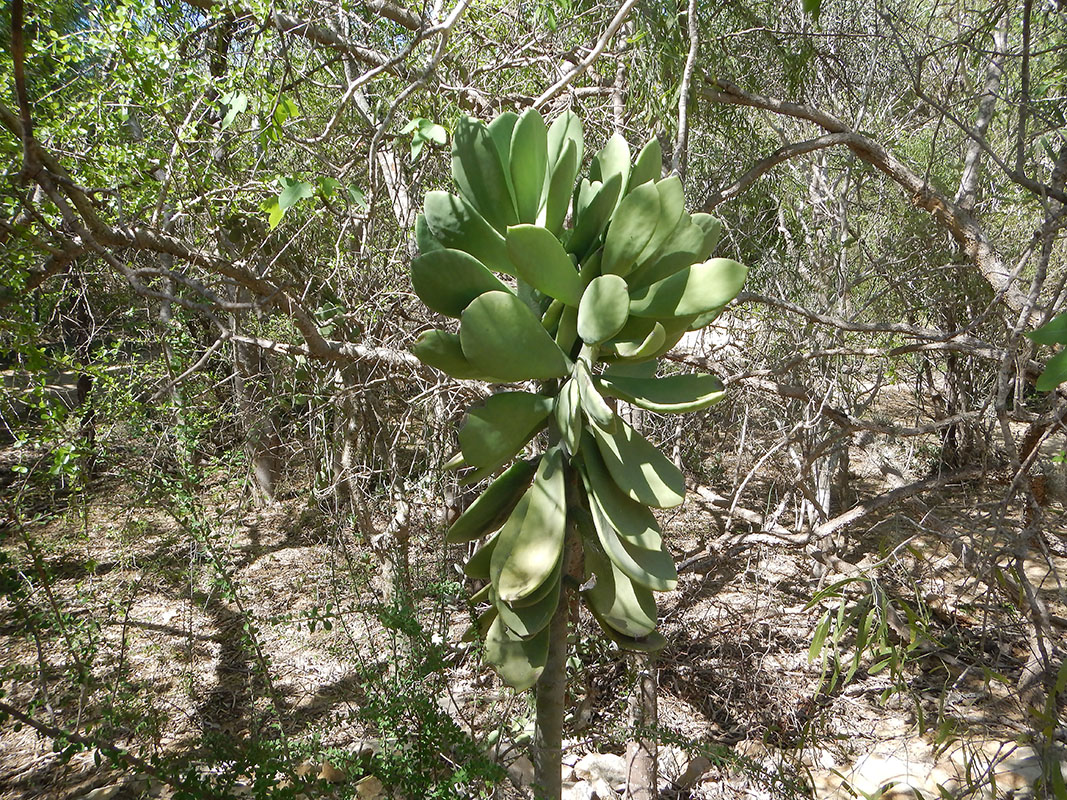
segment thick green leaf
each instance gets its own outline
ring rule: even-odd
[[[605,430],[613,431],[615,427],[615,414],[601,396],[594,383],[588,366],[584,360],[580,359],[575,363],[574,378],[578,385],[582,410],[591,421]]]
[[[534,225],[525,224],[510,227],[507,232],[506,240],[508,252],[520,278],[539,291],[572,306],[578,306],[582,295],[582,287],[575,265],[559,241],[548,229]]]
[[[640,255],[653,237],[660,220],[660,194],[655,183],[647,183],[636,188],[622,199],[612,219],[606,235],[601,269],[604,274],[626,275],[632,270]]]
[[[628,192],[650,181],[657,181],[661,179],[663,165],[662,156],[662,149],[658,139],[654,136],[642,149],[634,163],[630,176],[627,191]]]
[[[664,340],[660,347],[652,354],[654,358],[659,358],[672,350],[681,340],[692,327],[694,321],[697,317],[696,314],[658,321],[664,326]]]
[[[563,352],[569,354],[578,340],[577,327],[577,317],[578,309],[572,306],[565,306],[562,312],[557,330],[554,339]]]
[[[531,223],[536,222],[545,188],[548,157],[547,129],[539,111],[531,108],[524,112],[515,126],[510,149],[510,174],[514,188],[517,214],[520,222]]]
[[[424,208],[426,222],[433,236],[446,248],[462,250],[472,255],[492,270],[515,276],[515,269],[508,257],[504,238],[468,203],[460,197],[443,192],[434,191],[427,193]]]
[[[577,452],[582,428],[581,415],[580,392],[577,382],[572,378],[565,382],[555,399],[554,412],[555,422],[560,434],[560,438],[566,447],[568,452],[573,455]]]
[[[650,550],[662,549],[663,544],[660,529],[654,515],[648,507],[632,499],[619,488],[609,474],[594,440],[587,433],[583,438],[582,459],[583,477],[591,510],[594,503],[603,519],[622,539],[639,548]]]
[[[469,362],[463,352],[459,336],[442,330],[430,330],[422,333],[412,347],[412,352],[420,361],[457,379],[476,380],[487,380],[486,375]]]
[[[611,217],[616,205],[622,184],[622,175],[612,175],[607,182],[588,192],[588,202],[583,204],[580,196],[574,228],[565,248],[576,255],[582,262],[591,251]],[[589,186],[595,187],[596,183]]]
[[[552,169],[543,215],[539,219],[545,227],[556,236],[561,231],[569,209],[572,192],[579,165],[576,144],[568,139],[566,148]]]
[[[605,634],[621,649],[629,651],[648,653],[656,653],[663,649],[667,643],[666,639],[657,631],[650,632],[647,636],[638,638],[625,636],[617,631],[613,627],[602,620],[593,612],[594,617]]]
[[[628,290],[625,280],[617,275],[602,275],[593,279],[586,288],[578,308],[577,331],[582,340],[589,344],[600,344],[617,335],[626,323],[629,316],[629,299]]]
[[[446,534],[446,542],[457,543],[471,541],[499,528],[507,518],[530,484],[535,471],[535,464],[523,460],[515,463],[489,485],[451,525]]]
[[[494,552],[491,563],[490,576],[499,599],[507,603],[513,603],[531,595],[553,576],[562,553],[567,521],[566,486],[562,453],[558,448],[551,448],[542,458],[532,485],[500,532],[500,543]]]
[[[568,110],[553,120],[548,132],[548,151],[549,163],[553,165],[558,164],[569,142],[573,142],[575,147],[576,163],[580,164],[584,154],[584,142],[581,122],[577,115]]]
[[[552,577],[545,583],[546,589],[535,602],[521,606],[513,606],[497,599],[496,604],[500,618],[512,633],[525,638],[535,635],[546,627],[551,620],[558,606],[561,593],[561,569],[563,560],[561,556]]]
[[[698,331],[709,325],[722,314],[725,307],[723,306],[711,310],[702,314],[696,316],[688,326],[688,331]]]
[[[416,219],[415,230],[416,243],[420,253],[424,254],[444,249],[444,247],[433,235],[423,214],[419,214]]]
[[[487,292],[494,291],[511,292],[482,263],[467,253],[457,250],[443,249],[419,255],[411,262],[411,275],[413,287],[416,293],[429,308],[447,316],[458,318],[473,299]]]
[[[1041,391],[1051,391],[1067,380],[1067,350],[1063,350],[1051,358],[1047,363],[1043,372],[1036,382],[1036,390]]]
[[[468,117],[462,117],[453,136],[452,165],[453,178],[463,197],[498,231],[502,232],[517,221],[514,204],[500,159],[498,150],[488,129],[483,123]]]
[[[471,410],[458,436],[461,449],[467,463],[476,467],[482,467],[499,465],[513,457],[544,425],[546,419],[551,412],[552,400],[542,395],[523,392],[502,392],[487,398],[485,405]]]
[[[498,616],[493,621],[486,635],[485,648],[485,658],[495,669],[504,682],[519,691],[531,688],[537,682],[547,662],[549,646],[549,630],[548,626],[537,635],[529,639],[523,639],[510,632]]]
[[[607,349],[621,358],[634,359],[647,359],[660,350],[664,343],[666,338],[665,328],[659,321],[647,320],[631,317],[616,339],[606,345]],[[632,327],[631,323],[639,323]]]
[[[509,166],[510,162],[511,140],[514,128],[519,118],[515,112],[507,111],[499,115],[488,124],[488,129],[496,147],[507,185],[514,198],[514,191]]]
[[[514,295],[504,292],[491,292],[481,295],[471,302],[461,316],[460,337],[463,352],[467,359],[475,368],[504,382],[528,380],[545,380],[566,376],[570,370],[570,362],[526,305]]]
[[[613,480],[624,492],[639,503],[660,508],[670,508],[683,503],[685,491],[685,480],[678,468],[655,447],[622,420],[616,418],[614,433],[597,426],[592,427],[598,449]]]
[[[656,602],[650,589],[636,584],[597,548],[587,546],[584,550],[586,569],[596,575],[595,584],[584,593],[587,601],[596,614],[599,620],[626,636],[637,637],[646,636],[655,629],[657,616]]]
[[[628,143],[621,134],[615,133],[594,157],[590,167],[590,180],[606,183],[617,175],[620,180],[619,192],[628,185],[631,165],[631,156]]]
[[[488,129],[498,153],[500,162],[504,169],[505,177],[509,172],[507,166],[510,162],[511,142],[514,129],[519,117],[515,112],[507,111],[502,113],[489,123]]]
[[[666,242],[670,240],[681,219],[685,215],[684,206],[684,192],[680,180],[677,175],[673,175],[654,184],[659,196],[659,215],[655,230],[644,248],[635,259],[637,264],[644,264],[655,256]]]
[[[724,305],[736,296],[742,287],[747,274],[747,267],[731,259],[713,259],[706,262],[695,264],[675,274],[632,293],[630,313],[635,316],[660,319],[672,317],[695,316]]]
[[[491,559],[499,539],[499,532],[491,537],[477,550],[470,557],[464,566],[464,574],[475,580],[489,580]]]
[[[706,235],[703,229],[694,223],[688,215],[683,213],[668,240],[661,245],[657,253],[627,277],[631,289],[635,290],[670,276],[690,265],[704,260],[702,248]]]
[[[721,221],[710,215],[702,213],[692,215],[692,222],[702,229],[705,234],[701,249],[699,260],[705,260],[710,257],[721,237],[722,229],[722,225]]]
[[[627,540],[620,537],[597,503],[592,503],[590,509],[594,528],[599,544],[612,563],[631,579],[646,588],[656,591],[670,591],[677,587],[677,573],[673,558],[663,545],[655,549],[637,547]]]
[[[606,377],[622,377],[650,379],[656,376],[659,364],[657,360],[648,360],[639,362],[625,361],[617,361],[607,365],[602,374]]]
[[[1055,317],[1045,324],[1031,332],[1024,334],[1035,343],[1044,345],[1067,344],[1067,312]]]
[[[603,392],[645,409],[660,413],[679,413],[704,409],[720,401],[725,395],[725,389],[722,383],[716,376],[708,374],[681,374],[649,379],[603,376],[597,379],[598,384]]]

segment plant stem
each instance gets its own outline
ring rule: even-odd
[[[534,795],[537,800],[558,800],[561,795],[562,731],[564,719],[567,681],[566,667],[568,644],[569,601],[571,592],[564,583],[560,603],[550,624],[550,644],[547,662],[541,676],[536,685],[536,719],[534,745],[535,757]]]
[[[570,618],[576,610],[577,595],[576,588],[579,584],[582,566],[582,551],[578,532],[573,524],[569,524],[563,557],[564,563],[560,602],[550,624],[550,644],[546,665],[535,687],[536,711],[534,742],[534,796],[536,800],[559,800],[561,793],[562,735],[565,712],[567,680],[568,626]]]

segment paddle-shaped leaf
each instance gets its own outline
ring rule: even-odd
[[[521,460],[511,466],[487,487],[450,526],[446,534],[446,541],[450,543],[460,543],[474,540],[498,528],[502,525],[526,490],[535,472],[535,465],[529,461]]]
[[[516,272],[508,257],[503,236],[497,231],[463,198],[443,192],[429,192],[425,198],[424,213],[427,225],[433,235],[444,247],[463,251],[472,255],[492,270],[512,275]]]
[[[582,286],[576,269],[569,255],[553,234],[546,228],[528,224],[509,227],[506,242],[510,258],[521,278],[539,291],[572,306],[578,305],[582,295]]]
[[[554,165],[558,163],[569,143],[573,142],[576,154],[576,163],[581,163],[584,153],[584,141],[581,121],[572,111],[568,110],[556,118],[552,123],[548,132],[548,155],[550,164]]]
[[[471,410],[465,423],[459,433],[459,443],[465,459],[469,465],[480,467],[498,465],[511,458],[541,429],[552,408],[552,400],[541,395],[523,392],[505,392],[496,394],[487,399],[485,405]]]
[[[743,285],[748,269],[738,262],[728,259],[713,259],[693,266],[641,289],[635,290],[631,295],[630,313],[635,316],[660,319],[672,317],[695,316],[724,305],[736,296]]]
[[[725,396],[725,387],[716,376],[708,374],[681,374],[657,378],[629,378],[621,376],[602,376],[596,381],[603,392],[645,409],[660,413],[679,413],[699,410],[715,404]]]
[[[660,193],[654,183],[646,183],[626,195],[619,204],[606,235],[601,267],[603,274],[627,275],[633,268],[639,256],[652,238],[660,219]]]
[[[597,576],[592,587],[586,591],[586,596],[599,619],[624,635],[635,637],[646,636],[655,629],[657,614],[656,602],[651,591],[647,587],[637,585],[596,547],[587,545],[584,549],[586,568]]]
[[[631,498],[646,505],[662,508],[670,508],[680,504],[684,501],[685,485],[684,476],[672,462],[656,448],[622,420],[616,418],[614,433],[597,426],[592,427],[598,449],[613,480]]]
[[[627,188],[627,193],[649,181],[658,181],[661,177],[663,167],[662,156],[662,149],[658,139],[654,137],[642,148],[635,161],[630,176]]]
[[[495,228],[501,232],[517,221],[514,204],[507,182],[497,147],[487,127],[482,123],[469,117],[463,117],[458,124],[453,138],[452,165],[453,178],[463,197]]]
[[[488,292],[477,297],[464,311],[461,317],[460,338],[463,352],[467,359],[477,370],[503,381],[546,380],[567,375],[571,369],[569,361],[527,306],[514,295],[504,292]]]
[[[420,361],[457,379],[476,380],[486,380],[486,375],[467,360],[462,349],[459,335],[441,330],[430,330],[422,333],[412,347],[412,352]]]
[[[489,291],[511,291],[474,257],[460,250],[442,249],[418,255],[411,263],[412,284],[416,293],[428,307],[444,315],[458,318],[473,299]]]
[[[577,147],[573,141],[568,140],[564,152],[552,168],[544,207],[539,220],[553,235],[558,235],[564,224],[569,207],[578,165]]]
[[[568,251],[577,255],[580,261],[585,259],[610,219],[618,198],[622,184],[622,176],[617,174],[612,176],[594,191],[590,190],[588,202],[585,207],[577,212],[575,225],[566,247]]]
[[[503,602],[512,603],[519,601],[537,591],[553,574],[561,556],[566,528],[566,486],[562,454],[558,448],[551,448],[542,458],[532,484],[501,531],[499,542],[491,561],[490,576],[498,596]]]
[[[543,671],[548,659],[549,643],[549,631],[548,627],[530,639],[524,639],[512,633],[497,615],[489,627],[485,637],[485,657],[492,664],[503,681],[518,691],[530,688],[535,684]]]
[[[514,189],[517,214],[520,222],[531,223],[536,221],[544,192],[548,159],[547,129],[544,121],[537,109],[527,109],[515,124],[510,149],[510,176]]]
[[[600,344],[615,336],[625,325],[629,316],[629,296],[625,280],[617,275],[602,275],[593,279],[586,288],[578,308],[577,332],[587,344]]]

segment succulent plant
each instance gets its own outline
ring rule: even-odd
[[[656,375],[658,362],[686,333],[709,324],[740,290],[748,270],[736,260],[709,258],[719,239],[722,225],[709,215],[686,213],[679,178],[661,178],[662,154],[654,138],[633,159],[625,139],[616,135],[592,158],[588,177],[578,178],[584,147],[581,123],[568,111],[548,126],[536,109],[521,114],[504,113],[487,125],[464,117],[453,136],[452,172],[458,193],[429,192],[415,230],[420,253],[410,265],[414,291],[430,309],[459,320],[458,331],[432,330],[422,334],[412,349],[423,362],[456,378],[507,384],[540,383],[502,390],[471,411],[458,435],[461,453],[453,465],[468,469],[467,482],[497,476],[446,532],[449,542],[485,541],[464,567],[468,576],[490,581],[479,597],[490,604],[479,620],[487,657],[507,683],[521,690],[535,684],[549,656],[549,624],[561,601],[568,537],[579,540],[584,559],[582,598],[606,634],[624,648],[654,650],[661,646],[654,593],[674,589],[678,575],[651,508],[671,508],[683,503],[686,482],[673,463],[615,413],[616,399],[661,414],[704,409],[723,398],[723,385],[713,374]],[[547,429],[547,448],[531,458],[521,456],[536,436]]]

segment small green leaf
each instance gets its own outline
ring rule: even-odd
[[[274,230],[279,225],[283,218],[285,213],[285,209],[281,208],[277,198],[272,198],[261,205],[261,209],[268,212],[268,221],[270,230]]]
[[[312,197],[314,193],[314,186],[309,182],[283,178],[278,181],[284,186],[278,197],[278,204],[282,211],[286,211],[302,199],[306,199]]]
[[[1053,356],[1047,363],[1043,372],[1036,382],[1036,390],[1041,391],[1052,391],[1067,380],[1067,348]]]
[[[369,205],[362,190],[356,186],[348,185],[347,190],[350,202],[361,212],[365,212],[369,210]]]
[[[1024,334],[1035,343],[1044,345],[1067,344],[1067,312],[1055,317],[1045,324],[1033,331]]]
[[[328,176],[324,176],[319,179],[318,184],[320,193],[325,197],[332,197],[340,186],[340,182],[333,178]]]
[[[223,104],[227,105],[228,109],[221,123],[221,130],[226,130],[235,120],[238,114],[247,110],[248,106],[248,97],[243,93],[237,93],[235,94],[228,94],[222,98]]]

